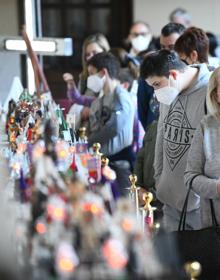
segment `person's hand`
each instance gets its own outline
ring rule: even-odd
[[[72,74],[68,73],[64,73],[63,76],[63,78],[65,82],[72,81],[74,80],[74,78]]]
[[[87,120],[89,118],[90,108],[88,107],[84,107],[81,112],[81,119],[83,120]]]
[[[64,73],[63,76],[64,81],[67,83],[67,88],[70,89],[74,88],[75,86],[74,78],[72,74],[68,73]]]

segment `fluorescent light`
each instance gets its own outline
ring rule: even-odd
[[[43,41],[32,41],[31,43],[32,47],[35,52],[56,52],[56,42],[54,41],[45,41],[41,40]],[[24,41],[22,40],[7,39],[6,41],[5,39],[5,48],[6,50],[17,51],[26,51],[26,45]]]
[[[24,1],[25,11],[25,21],[26,31],[31,41],[31,38],[32,40],[35,35],[36,37],[35,30],[35,20],[33,15],[35,14],[34,7],[34,0],[26,0]]]
[[[33,95],[36,90],[35,81],[34,71],[33,68],[30,58],[27,58],[26,62],[27,66],[27,71],[26,76],[27,74],[27,79],[28,87],[27,87],[31,95]]]

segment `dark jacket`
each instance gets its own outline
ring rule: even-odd
[[[154,167],[153,169],[154,155],[155,147],[157,131],[157,120],[155,120],[149,125],[144,137],[143,146],[138,153],[135,164],[134,169],[134,174],[136,174],[138,178],[138,185],[148,190],[148,191],[154,188],[155,181],[154,180]]]
[[[159,112],[159,102],[158,105],[158,110],[154,111],[151,107],[151,101],[154,97],[154,91],[153,87],[149,86],[143,79],[140,79],[138,85],[137,99],[138,107],[138,117],[144,129],[146,130],[146,129],[151,122],[158,118]]]

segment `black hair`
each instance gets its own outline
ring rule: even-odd
[[[125,49],[118,47],[114,47],[109,50],[109,53],[113,54],[118,60],[120,64],[120,67],[127,67],[128,61],[128,53]]]
[[[206,34],[209,40],[209,52],[211,56],[216,57],[216,55],[215,51],[218,46],[218,43],[217,38],[214,34],[210,32],[206,32]]]
[[[170,34],[176,33],[181,35],[185,30],[186,29],[182,24],[178,23],[171,22],[167,24],[162,28],[161,32],[161,36],[162,35],[165,37],[172,35]]]
[[[94,66],[98,71],[98,72],[100,71],[104,68],[106,68],[111,79],[118,79],[119,70],[120,68],[120,64],[117,58],[112,54],[108,52],[102,52],[95,55],[89,60],[87,64],[90,65]]]
[[[159,51],[151,53],[145,57],[145,58],[141,66],[140,72],[141,78],[145,79],[151,76],[164,76],[168,78],[169,76],[169,71],[173,69],[177,70],[182,71],[187,67],[184,62],[182,62],[177,53],[173,51],[163,49]]]
[[[121,83],[125,83],[125,82],[129,83],[129,87],[128,90],[129,92],[131,88],[134,80],[136,78],[133,74],[131,70],[132,69],[126,68],[121,68],[119,72],[119,80]]]
[[[112,48],[108,51],[112,54],[118,59],[121,68],[129,68],[129,70],[136,80],[137,78],[138,80],[139,72],[140,62],[138,58],[131,56],[125,49],[118,47],[114,47],[116,48]]]

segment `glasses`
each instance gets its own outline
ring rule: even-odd
[[[149,34],[149,32],[138,32],[140,33],[136,32],[130,33],[131,36],[136,37],[141,36],[145,36]]]

